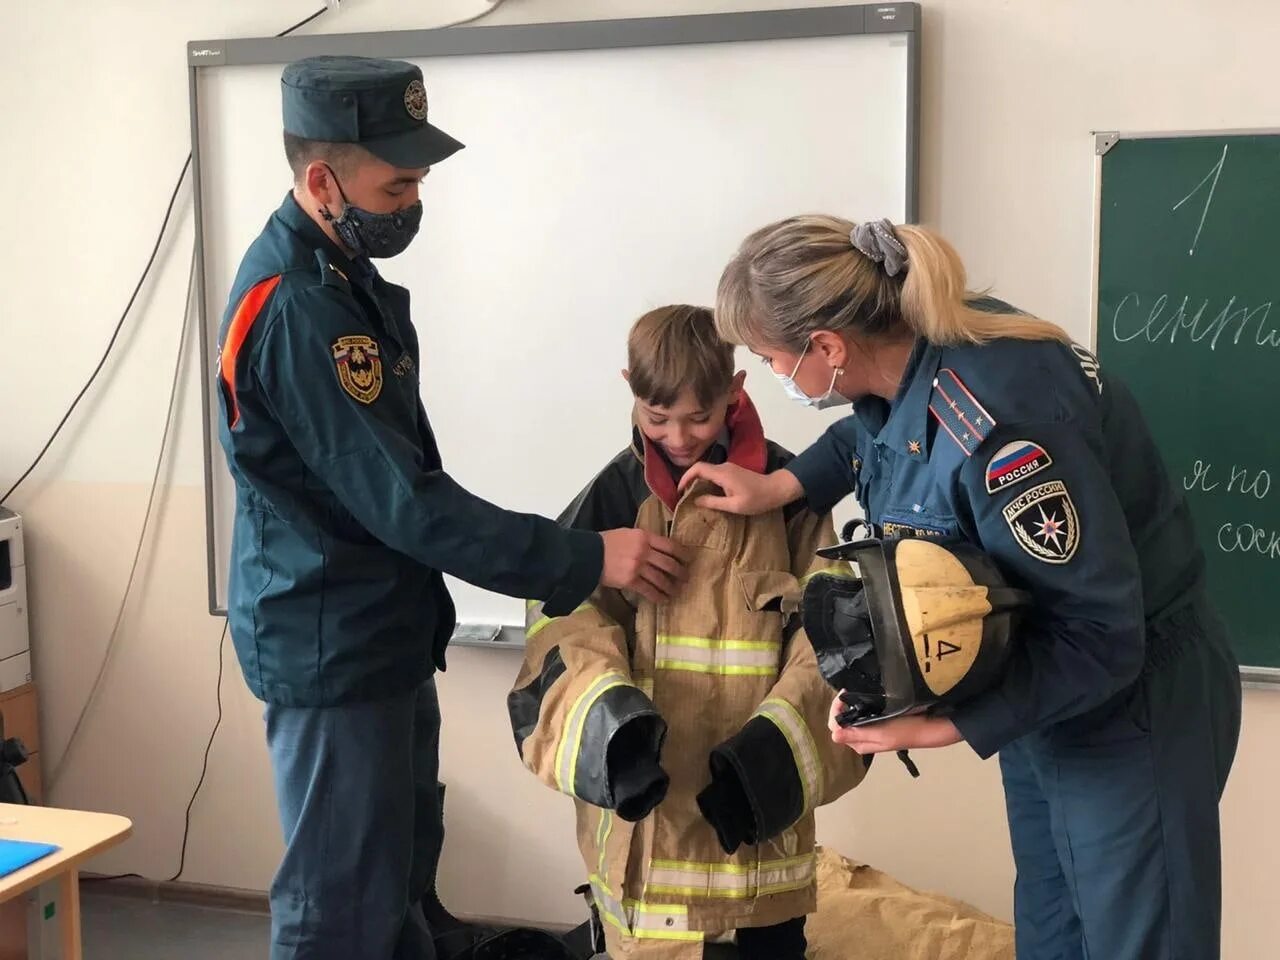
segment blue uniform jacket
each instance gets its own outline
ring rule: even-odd
[[[455,626],[455,612],[441,572],[516,597],[546,598],[549,615],[569,613],[593,591],[599,579],[604,551],[598,533],[564,529],[546,518],[508,512],[470,494],[447,475],[419,395],[419,348],[406,290],[383,280],[368,259],[348,260],[288,195],[249,249],[239,269],[219,336],[220,437],[235,481],[236,499],[228,606],[231,632],[248,685],[258,698],[288,706],[316,706],[391,696],[413,689],[444,663],[444,650]]]
[[[1146,663],[1146,627],[1202,587],[1204,563],[1183,495],[1172,483],[1134,399],[1121,383],[1111,380],[1084,348],[1059,343],[1009,341],[951,349],[918,343],[894,403],[871,396],[855,402],[853,415],[839,421],[789,465],[816,511],[826,511],[851,491],[883,534],[959,538],[980,546],[995,559],[1011,582],[1032,591],[1037,606],[1002,685],[956,709],[952,717],[967,741],[984,758],[1025,734],[1066,722],[1084,723],[1133,684]]]

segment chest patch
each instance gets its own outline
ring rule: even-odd
[[[349,395],[362,404],[371,404],[379,397],[383,383],[383,373],[379,347],[376,341],[366,336],[345,336],[332,343],[332,350],[340,384]]]
[[[1052,465],[1053,460],[1041,446],[1029,440],[1018,440],[1003,446],[989,461],[986,471],[986,489],[990,495],[1010,487]]]
[[[1065,484],[1061,481],[1051,481],[1031,488],[1004,507],[1003,515],[1020,548],[1037,560],[1047,563],[1060,565],[1068,563],[1074,556],[1079,545],[1080,523],[1076,508]]]

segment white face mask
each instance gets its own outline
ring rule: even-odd
[[[815,398],[808,395],[799,387],[794,378],[812,342],[808,341],[797,362],[795,367],[790,375],[781,374],[771,370],[789,398],[805,406],[820,410],[852,402],[835,391],[834,384],[841,371],[833,369],[832,378],[827,391],[820,397]]]

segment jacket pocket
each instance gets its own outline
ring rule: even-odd
[[[802,591],[799,580],[788,571],[776,570],[753,571],[748,569],[737,574],[748,610],[759,613],[791,614],[799,610]]]

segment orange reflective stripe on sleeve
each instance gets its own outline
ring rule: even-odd
[[[232,428],[239,422],[239,411],[236,396],[236,366],[238,354],[263,307],[282,279],[278,275],[259,282],[248,291],[241,301],[229,325],[220,355],[220,374],[228,389],[228,397],[231,406],[230,415]]]

